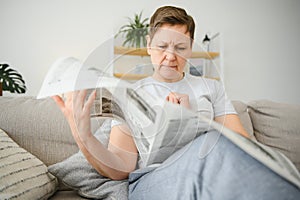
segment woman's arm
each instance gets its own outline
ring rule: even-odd
[[[236,132],[248,138],[250,138],[249,134],[247,132],[244,128],[237,114],[229,114],[228,115],[224,115],[220,116],[214,118],[215,121]],[[189,109],[190,108],[189,101],[189,96],[185,94],[176,93],[172,92],[166,98],[166,100],[176,104],[179,104],[184,106]]]
[[[101,174],[112,179],[118,180],[127,178],[129,173],[135,169],[138,155],[137,150],[129,130],[125,125],[113,127],[110,134],[109,144],[107,149],[97,140],[91,132],[90,123],[90,110],[95,98],[96,92],[94,91],[85,103],[86,92],[84,89],[83,91],[79,91],[67,93],[65,102],[60,96],[54,96],[53,98],[64,114],[70,126],[74,138],[78,146],[92,166]]]
[[[215,118],[214,120],[219,123],[224,125],[226,127],[236,132],[245,137],[250,138],[249,134],[247,132],[244,128],[238,116],[239,115],[233,114],[227,114],[229,115],[224,115],[216,117]]]

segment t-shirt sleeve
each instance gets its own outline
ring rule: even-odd
[[[214,115],[215,117],[224,115],[229,114],[237,114],[230,100],[227,96],[225,89],[222,83],[218,81],[216,81],[214,82],[215,92],[213,102]]]
[[[113,119],[111,122],[111,128],[114,128],[112,127],[117,126],[122,124],[125,123],[116,119]]]

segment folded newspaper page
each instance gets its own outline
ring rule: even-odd
[[[46,76],[37,98],[43,98],[72,91],[86,89],[97,89],[97,97],[94,106],[92,110],[91,117],[106,116],[114,117],[127,123],[132,132],[133,137],[143,163],[145,167],[153,164],[162,162],[175,152],[190,142],[196,137],[212,128],[217,130],[239,147],[251,156],[268,167],[276,173],[300,188],[300,176],[298,171],[291,161],[282,154],[274,150],[267,146],[246,138],[234,132],[204,116],[202,116],[183,107],[155,97],[142,89],[134,90],[133,85],[125,81],[110,76],[97,69],[82,67],[79,61],[74,58],[64,58],[54,63]]]
[[[134,139],[144,166],[141,167],[149,166],[150,164],[161,163],[171,155],[191,141],[197,136],[206,132],[210,127],[210,123],[200,121],[194,113],[179,106],[161,99],[156,98],[143,90],[135,90],[131,88],[118,88],[117,91],[110,91],[114,94],[115,100],[123,112],[125,120],[133,133]]]

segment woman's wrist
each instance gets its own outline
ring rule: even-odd
[[[73,134],[75,140],[78,144],[82,143],[80,144],[87,144],[89,140],[93,137],[93,134],[89,131],[84,132],[80,132],[77,130],[73,132],[76,132],[74,133]]]

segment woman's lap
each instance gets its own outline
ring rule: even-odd
[[[129,199],[225,199],[298,199],[300,194],[299,189],[289,183],[241,150],[225,138],[215,131],[212,131],[199,137],[169,158],[160,167],[153,169],[149,168],[138,170],[130,174],[129,181]]]

